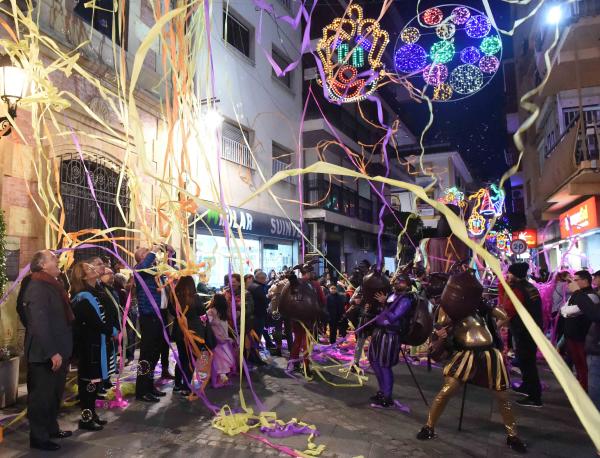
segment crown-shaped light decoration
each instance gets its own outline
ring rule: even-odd
[[[505,195],[505,191],[495,184],[490,184],[490,197],[492,204],[494,208],[495,214],[496,217],[500,217],[503,213],[504,209]]]
[[[383,53],[389,41],[389,34],[380,28],[379,23],[374,19],[364,19],[362,7],[350,4],[343,18],[337,18],[323,29],[323,36],[317,46],[317,53],[322,63],[326,79],[325,84],[329,95],[332,100],[344,103],[356,102],[364,99],[374,92],[383,73],[384,66],[381,60]],[[319,84],[323,84],[323,80],[319,79]]]

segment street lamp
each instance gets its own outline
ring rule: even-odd
[[[560,5],[553,5],[548,9],[546,17],[546,21],[550,24],[555,25],[559,23],[561,21],[562,17],[562,9]]]
[[[206,123],[209,129],[213,130],[217,130],[223,125],[224,119],[222,115],[214,108],[210,108],[206,110],[204,117]]]
[[[28,83],[26,73],[22,68],[14,65],[8,55],[0,56],[0,98],[7,106],[7,111],[9,115],[13,119],[17,117],[17,103],[25,96],[29,86]],[[9,117],[0,117],[0,135],[5,136],[10,134],[12,127]]]

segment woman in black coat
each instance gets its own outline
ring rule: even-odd
[[[172,336],[177,346],[179,360],[181,364],[176,366],[173,392],[179,392],[183,395],[190,395],[188,384],[191,384],[194,371],[194,362],[199,356],[190,341],[196,336],[204,340],[205,345],[195,341],[196,348],[201,351],[214,346],[211,332],[203,322],[200,317],[206,313],[203,297],[197,294],[196,286],[192,276],[184,276],[178,280],[174,290],[175,298],[171,295],[169,303],[169,312],[174,316]],[[186,335],[184,331],[186,327],[190,331],[186,342]]]
[[[94,266],[88,263],[78,262],[73,269],[71,283],[71,292],[75,322],[75,348],[79,359],[78,370],[78,389],[81,408],[81,418],[79,422],[79,428],[91,431],[101,430],[106,422],[98,417],[95,408],[98,390],[108,376],[107,357],[107,339],[113,336],[116,332],[113,326],[107,322],[104,309],[98,296],[97,285],[99,275]]]

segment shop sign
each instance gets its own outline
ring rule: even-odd
[[[233,207],[228,207],[226,211],[226,219],[221,213],[211,209],[202,211],[201,209],[200,214],[206,213],[203,218],[204,223],[212,229],[223,230],[226,222],[231,230],[236,233],[240,228],[243,234],[247,234],[263,236],[270,236],[278,238],[299,238],[299,234],[290,221],[286,219],[252,211]],[[197,225],[197,230],[201,230],[205,225],[200,222]],[[299,227],[299,223],[295,222],[296,226]]]
[[[538,246],[537,239],[537,229],[524,229],[524,230],[513,232],[512,236],[513,240],[518,239],[522,240],[526,242],[528,248],[534,248]]]
[[[594,196],[565,212],[560,215],[560,227],[561,237],[564,239],[574,235],[583,233],[598,227],[599,218],[598,217],[598,198]]]

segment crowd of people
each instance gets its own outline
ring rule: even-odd
[[[36,252],[31,261],[31,273],[23,280],[17,303],[19,315],[26,328],[25,356],[28,363],[28,412],[31,447],[48,451],[61,448],[53,439],[71,436],[71,432],[60,430],[56,417],[63,397],[66,376],[71,366],[77,368],[78,399],[81,411],[79,429],[98,432],[106,423],[96,412],[96,399],[104,397],[113,384],[116,372],[132,363],[137,355],[135,397],[140,402],[156,403],[167,394],[155,385],[155,371],[160,361],[162,379],[173,379],[172,392],[193,398],[193,386],[219,388],[230,384],[232,376],[239,373],[240,350],[245,364],[256,368],[268,364],[269,356],[285,356],[284,341],[289,355],[289,368],[310,375],[306,326],[279,317],[273,292],[290,271],[286,266],[282,272],[255,270],[253,274],[226,274],[221,288],[216,291],[189,275],[171,279],[156,272],[157,263],[175,260],[175,252],[168,244],[136,249],[134,272],[125,271],[124,266],[97,255],[75,263],[66,275],[60,271],[56,255],[48,250]],[[356,346],[351,371],[358,372],[366,343],[370,341],[367,356],[380,388],[370,401],[383,408],[392,406],[393,368],[398,362],[410,325],[409,315],[415,304],[413,297],[426,297],[436,322],[429,346],[429,354],[436,352],[436,342],[446,342],[438,348],[452,356],[451,363],[444,370],[444,386],[433,403],[427,422],[417,437],[423,440],[434,438],[434,427],[450,396],[465,382],[481,379],[481,385],[490,388],[497,396],[507,434],[507,444],[516,451],[525,451],[525,446],[516,435],[515,421],[505,394],[509,384],[504,360],[522,375],[522,383],[511,388],[526,397],[516,402],[526,407],[543,406],[536,345],[507,293],[492,280],[487,286],[487,292],[498,290],[487,309],[478,306],[476,315],[448,317],[438,308],[441,292],[430,294],[434,281],[422,268],[382,275],[391,286],[390,294],[378,292],[369,300],[359,286],[370,265],[364,260],[353,272],[336,275],[328,270],[318,278],[311,268],[300,268],[301,278],[314,292],[324,312],[311,331],[326,338],[331,346],[347,336],[349,328],[355,329]],[[506,279],[533,319],[559,349],[596,406],[600,408],[600,273],[558,271],[544,285],[552,285],[549,294],[542,294],[540,285],[528,280],[528,264],[518,263],[509,266]],[[503,343],[495,324],[510,329]],[[460,346],[461,338],[471,343]],[[170,353],[177,363],[170,363]]]

